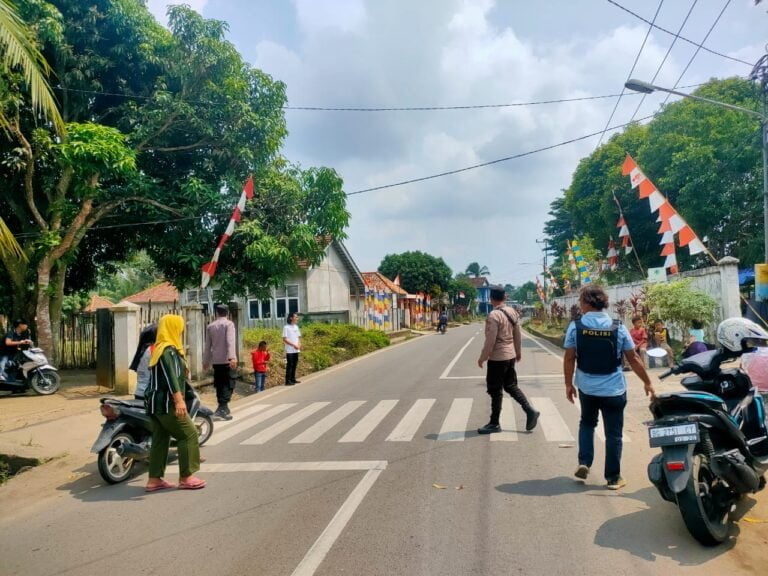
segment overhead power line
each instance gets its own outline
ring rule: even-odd
[[[539,148],[525,152],[486,162],[427,176],[406,180],[384,185],[368,188],[347,193],[347,196],[351,196],[420,182],[469,171],[516,159],[557,148],[593,137],[604,133],[609,130],[614,130],[628,126],[632,123],[631,122],[612,127],[574,138],[555,144]],[[652,114],[638,120],[639,122],[652,118],[656,114]]]
[[[741,63],[751,67],[753,66],[753,64],[744,60],[727,55],[708,48],[685,37],[680,36],[680,40],[681,40],[715,55],[725,58],[729,60]],[[649,21],[638,14],[626,8],[614,0],[606,0],[611,4],[628,13],[638,19],[650,25],[654,28],[661,31],[674,36],[674,33],[660,26],[653,24]]]
[[[722,9],[709,29],[702,41],[702,45],[708,38],[720,20],[725,11],[731,3],[731,0],[727,0]],[[701,45],[693,54],[685,67],[675,83],[673,89],[677,89],[678,85],[689,68],[700,51],[701,49]],[[664,101],[665,104],[673,94],[668,93]]]
[[[653,21],[646,32],[645,36],[636,56],[630,71],[625,82],[631,78],[639,60],[647,41],[656,19],[662,7],[664,0],[660,0],[653,18]],[[620,102],[626,91],[626,87],[622,86],[621,94],[617,100],[611,113],[606,123],[605,131],[607,129],[614,116]],[[605,133],[604,131],[595,147],[598,148],[602,142]]]
[[[699,0],[693,0],[693,1],[688,11],[675,36],[650,82],[652,85],[660,73],[672,50],[680,36],[682,31],[697,3]],[[632,116],[631,121],[634,120],[646,98],[647,94],[643,93],[642,98]]]

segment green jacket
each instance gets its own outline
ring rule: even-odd
[[[150,380],[144,393],[145,406],[148,414],[166,414],[173,413],[175,409],[173,394],[179,391],[186,399],[191,393],[191,389],[187,381],[186,374],[187,368],[184,360],[173,347],[169,347],[164,350],[157,364],[150,368]]]

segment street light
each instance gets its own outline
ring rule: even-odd
[[[656,91],[660,91],[699,101],[748,114],[760,120],[761,128],[763,167],[763,194],[764,236],[764,260],[768,263],[768,117],[762,113],[738,106],[703,97],[685,93],[651,84],[637,79],[630,79],[624,84],[627,89],[646,94]]]

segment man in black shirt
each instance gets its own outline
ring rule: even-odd
[[[31,344],[30,333],[27,322],[21,319],[14,321],[14,328],[5,335],[0,351],[0,381],[6,381],[5,367],[8,361],[16,355],[20,346]]]

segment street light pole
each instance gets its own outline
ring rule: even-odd
[[[766,97],[768,86],[768,55],[765,55],[758,63],[753,70],[752,77],[762,82],[763,102],[763,113],[727,103],[658,86],[636,79],[630,79],[624,84],[627,89],[647,94],[656,91],[660,91],[721,107],[748,114],[760,120],[763,166],[763,202],[764,236],[764,261],[768,263],[768,104],[766,104]]]
[[[543,252],[544,250],[543,267],[544,265],[543,274],[543,288],[544,292],[545,300],[547,299],[547,263],[548,243],[548,239],[544,238],[543,240],[535,240],[536,243],[543,243],[544,247]]]

